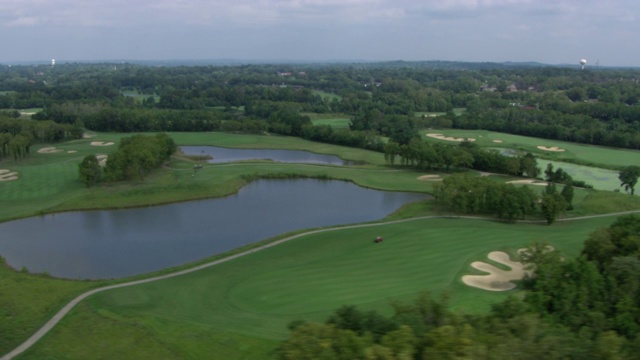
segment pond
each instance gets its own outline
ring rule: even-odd
[[[318,164],[337,165],[341,166],[354,164],[353,162],[345,161],[334,155],[319,154],[300,150],[257,149],[245,149],[227,148],[211,146],[181,146],[180,148],[183,153],[187,155],[210,156],[209,163],[221,163],[246,160],[270,160],[278,162],[293,163],[305,163]]]
[[[550,162],[553,166],[554,170],[561,168],[575,180],[583,181],[593,186],[593,188],[598,190],[615,191],[619,190],[621,191],[618,171],[583,165],[579,165],[571,163],[565,162],[542,159],[537,159],[537,164],[541,171],[540,178],[544,178],[544,172]],[[503,155],[508,156],[518,156],[518,152],[512,149],[494,148],[497,150]]]
[[[381,219],[407,203],[429,198],[422,194],[380,191],[363,188],[348,182],[333,180],[298,179],[294,180],[257,180],[244,187],[236,194],[227,197],[152,207],[120,210],[73,212],[48,215],[0,223],[0,255],[4,257],[9,265],[18,270],[25,267],[32,272],[46,272],[55,277],[82,279],[116,278],[154,271],[191,262],[291,231],[308,228],[364,222]]]
[[[600,168],[557,161],[538,159],[538,165],[541,171],[541,177],[544,177],[544,171],[550,162],[553,166],[554,170],[561,168],[575,180],[579,180],[584,181],[588,184],[592,185],[594,189],[600,190],[613,191],[619,190],[624,191],[624,189],[620,187],[619,175],[619,171]]]

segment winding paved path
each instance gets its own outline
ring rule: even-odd
[[[107,286],[91,290],[79,295],[61,309],[46,323],[30,337],[15,349],[1,357],[0,360],[9,360],[22,353],[31,347],[45,335],[65,316],[79,303],[89,296],[100,292],[152,282],[179,276],[197,271],[245,256],[249,254],[269,248],[295,239],[301,237],[317,233],[347,229],[364,227],[379,226],[426,219],[443,218],[471,219],[480,220],[497,220],[493,218],[471,216],[425,216],[413,218],[384,222],[349,225],[314,230],[298,234],[275,241],[243,252],[187,269],[168,274],[130,282]],[[603,217],[617,216],[635,213],[640,213],[640,210],[633,210],[624,212],[559,219],[556,221],[569,221]],[[518,221],[522,223],[545,223],[545,221]]]

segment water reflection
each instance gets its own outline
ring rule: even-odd
[[[0,245],[0,253],[12,267],[19,269],[25,265],[32,272],[48,272],[54,276],[69,278],[112,278],[144,273],[190,262],[287,232],[299,229],[370,221],[383,218],[404,204],[428,197],[418,194],[379,191],[362,188],[347,182],[304,179],[300,180],[264,180],[256,181],[243,188],[237,195],[222,198],[127,210],[96,211],[63,213],[0,223],[0,231],[3,235]]]

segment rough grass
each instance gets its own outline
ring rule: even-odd
[[[4,354],[17,346],[28,337],[63,305],[70,300],[77,294],[100,284],[97,282],[85,282],[54,279],[44,275],[34,275],[14,271],[7,266],[2,258],[0,260],[0,354]]]
[[[310,235],[221,265],[176,278],[99,294],[77,309],[45,339],[36,345],[28,358],[50,357],[85,358],[96,348],[106,358],[148,358],[136,351],[142,346],[153,356],[176,358],[196,358],[208,352],[212,358],[269,358],[278,341],[287,336],[286,323],[298,319],[323,321],[333,309],[345,304],[355,304],[364,309],[374,309],[388,313],[390,300],[408,301],[425,288],[435,294],[446,291],[451,295],[452,308],[469,313],[486,311],[490,303],[503,299],[510,292],[494,293],[469,287],[461,283],[460,277],[472,271],[470,262],[484,259],[490,250],[512,251],[536,241],[547,241],[567,256],[576,256],[587,235],[595,229],[609,225],[615,218],[610,218],[562,223],[552,227],[540,225],[513,225],[487,221],[456,219],[432,219],[364,228],[339,230]],[[385,241],[375,245],[372,240],[381,234]]]

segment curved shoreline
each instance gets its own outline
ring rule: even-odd
[[[10,360],[27,350],[35,344],[60,322],[76,305],[88,297],[97,293],[114,289],[128,287],[171,278],[191,273],[236,259],[301,237],[318,233],[347,229],[387,225],[420,220],[441,218],[454,219],[488,220],[493,221],[497,219],[477,216],[450,216],[434,215],[432,216],[426,216],[382,222],[358,224],[319,229],[315,230],[307,231],[290,236],[219,259],[215,260],[190,268],[163,275],[112,285],[102,287],[87,291],[77,296],[63,307],[50,319],[32,335],[20,345],[8,353],[0,357],[0,360]],[[559,219],[556,221],[570,221],[604,217],[625,215],[636,213],[640,213],[640,210],[627,211],[608,214],[593,215],[571,218]],[[532,220],[530,221],[519,221],[519,223],[547,223],[543,220]]]

